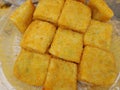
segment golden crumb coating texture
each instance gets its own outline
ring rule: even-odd
[[[74,30],[80,32],[84,33],[86,30],[88,26],[91,19],[91,11],[89,7],[80,2],[73,0],[66,0],[65,4],[60,17],[58,23],[60,26]]]
[[[84,49],[82,59],[80,64],[79,65],[78,70],[79,68],[78,73],[78,80],[81,81],[87,81],[85,82],[91,83],[95,85],[108,86],[114,83],[114,81],[116,78],[117,74],[115,62],[113,55],[109,52],[107,52],[105,51],[94,47],[86,46]]]
[[[22,50],[16,62],[15,61],[14,69],[14,73],[17,78],[22,81],[28,84],[36,86],[42,86],[45,80],[47,73],[49,63],[50,57],[51,56],[44,54],[46,55],[38,54],[24,50]]]
[[[65,59],[65,60],[74,62],[79,63],[80,61],[81,54],[83,49],[83,35],[79,33],[71,31],[71,30],[59,28],[58,29],[55,36],[50,49],[49,51],[51,54],[63,59]]]
[[[84,36],[84,45],[89,45],[101,48],[102,49],[109,50],[111,45],[112,33],[112,29],[113,29],[111,24],[106,23],[97,21],[96,20],[92,20],[90,26],[89,26],[87,31]]]
[[[97,20],[103,21],[107,21],[111,19],[114,15],[113,11],[112,11],[108,5],[106,4],[105,0],[90,0],[88,5],[90,6],[93,12],[93,18]]]
[[[77,88],[77,79],[76,81],[77,77],[77,65],[75,63],[71,63],[69,62],[63,61],[60,59],[52,58],[50,61],[50,63],[47,76],[44,86],[44,89],[42,90],[76,90]]]
[[[24,33],[27,27],[28,27],[32,20],[33,13],[35,8],[31,0],[28,0],[24,3],[13,12],[10,18],[11,20],[17,27],[21,33]]]
[[[34,19],[41,19],[47,21],[49,21],[53,23],[57,23],[58,19],[59,16],[63,7],[65,0],[40,0],[38,4],[34,13]]]
[[[52,41],[53,37],[55,33],[56,27],[53,25],[47,22],[36,20],[34,21],[33,21],[27,29],[23,37],[21,44],[22,47],[28,50],[37,52],[41,53],[45,53]]]

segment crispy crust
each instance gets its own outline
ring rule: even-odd
[[[105,0],[90,0],[88,4],[92,10],[93,12],[93,18],[97,20],[103,21],[107,21],[111,19],[114,15],[113,11],[112,11],[106,3]]]
[[[77,79],[76,81],[77,77],[77,65],[75,63],[71,63],[69,62],[63,61],[60,59],[52,58],[50,61],[50,63],[47,76],[44,86],[44,89],[42,90],[62,90],[60,89],[65,90],[77,90]]]
[[[101,22],[94,20],[92,20],[90,26],[89,26],[87,31],[84,36],[84,45],[88,45],[97,47],[105,50],[109,50],[111,45],[112,33],[112,25],[108,23]]]
[[[80,58],[83,48],[83,35],[79,33],[71,31],[67,29],[58,28],[58,29],[55,36],[50,49],[49,51],[51,54],[56,56],[65,60],[74,62],[78,63],[80,62]]]
[[[85,81],[89,83],[92,83],[93,85],[108,86],[112,84],[113,84],[114,80],[116,79],[117,73],[116,68],[115,61],[112,54],[110,52],[106,52],[106,51],[93,47],[87,46],[84,48],[82,59],[81,62],[79,66],[78,75],[78,80],[81,81]]]
[[[64,4],[65,0],[40,0],[38,4],[34,13],[34,17],[32,18],[36,19],[40,19],[52,22],[53,23],[57,23],[59,15],[60,15],[62,8]]]
[[[22,50],[16,62],[15,61],[14,70],[14,75],[20,80],[28,84],[36,86],[42,86],[45,80],[47,73],[49,62],[50,56],[45,54],[46,55],[38,54],[24,50]]]
[[[24,3],[18,8],[13,12],[10,18],[10,19],[17,27],[21,33],[24,33],[27,27],[28,27],[32,20],[33,13],[35,8],[31,0],[28,0]]]
[[[63,26],[66,28],[67,28],[80,32],[85,33],[86,30],[88,26],[91,19],[91,11],[89,7],[80,2],[73,0],[66,0],[65,4],[60,17],[58,21],[58,25]]]
[[[21,43],[21,46],[26,49],[32,51],[40,53],[45,53],[47,50],[52,41],[53,38],[56,30],[56,27],[53,25],[47,22],[36,20],[32,22],[25,33]]]

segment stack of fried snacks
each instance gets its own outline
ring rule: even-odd
[[[77,80],[80,82],[85,82],[89,83],[93,85],[102,86],[109,86],[113,84],[116,78],[117,74],[115,62],[113,54],[110,52],[110,48],[112,35],[112,25],[108,21],[112,18],[113,14],[112,10],[108,7],[104,0],[90,0],[87,5],[84,0],[40,0],[38,4],[35,8],[31,0],[27,0],[26,2],[16,9],[13,13],[10,18],[18,28],[23,35],[22,39],[21,44],[22,49],[20,55],[19,55],[14,67],[14,73],[16,77],[22,81],[35,86],[43,86],[43,90],[77,90]]]

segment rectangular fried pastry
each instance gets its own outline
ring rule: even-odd
[[[44,89],[42,90],[76,90],[77,88],[77,79],[76,81],[77,77],[77,65],[74,63],[63,61],[60,59],[52,58],[50,61],[50,63],[47,76],[44,86]]]
[[[68,29],[58,28],[57,32],[56,33],[51,46],[49,50],[49,51],[51,54],[56,56],[65,60],[74,62],[78,63],[80,62],[80,58],[82,53],[83,47],[83,35],[79,33],[75,32],[72,31]]]
[[[53,37],[55,33],[56,27],[53,25],[47,22],[36,20],[34,21],[33,21],[27,29],[23,37],[21,44],[21,46],[25,49],[32,51],[41,53],[45,53],[52,41]]]
[[[65,4],[59,19],[58,22],[58,24],[62,27],[68,28],[76,31],[84,33],[86,30],[88,26],[91,19],[91,11],[89,7],[85,5],[81,2],[79,2],[75,0],[66,0]]]
[[[27,28],[31,22],[32,20],[33,13],[35,8],[31,0],[26,0],[26,2],[24,3],[18,8],[13,12],[10,18],[10,19],[17,27],[21,33],[24,33]]]
[[[78,80],[81,81],[87,82],[93,84],[93,85],[108,86],[113,84],[117,76],[117,74],[115,62],[114,58],[112,54],[112,53],[102,50],[101,49],[89,46],[86,46],[84,49],[82,59],[80,65],[79,63],[78,72]]]
[[[36,86],[42,86],[45,80],[47,73],[48,66],[49,64],[50,56],[46,54],[44,54],[44,55],[31,52],[27,51],[23,49],[20,54],[16,62],[15,61],[14,69],[14,73],[17,78],[22,81],[28,84]]]
[[[37,6],[33,16],[34,19],[40,19],[54,23],[57,23],[58,19],[59,16],[63,7],[65,0],[40,0]]]
[[[84,45],[88,45],[93,46],[106,50],[110,50],[112,35],[112,30],[113,32],[112,28],[113,29],[111,24],[102,22],[96,20],[92,20],[89,26],[87,31],[84,36]]]
[[[90,8],[92,9],[93,15],[92,17],[97,20],[103,21],[107,21],[111,19],[114,15],[113,11],[112,11],[105,1],[106,0],[90,0],[88,4],[89,4]]]

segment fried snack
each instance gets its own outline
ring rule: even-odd
[[[16,62],[15,61],[14,69],[14,73],[17,78],[22,81],[28,84],[36,86],[42,86],[45,80],[47,73],[48,66],[49,64],[50,56],[45,54],[46,55],[38,54],[24,50],[22,50]]]
[[[43,90],[77,90],[77,65],[74,63],[66,62],[59,59],[52,58],[50,61],[50,65],[49,65],[47,77],[45,82]]]
[[[65,4],[60,17],[58,23],[61,27],[63,27],[75,30],[76,31],[84,33],[86,30],[88,26],[91,19],[91,11],[89,7],[80,2],[73,0],[66,0]]]
[[[83,46],[83,35],[79,33],[75,32],[74,32],[70,30],[59,28],[58,29],[56,33],[55,37],[52,43],[51,47],[49,51],[51,54],[63,59],[65,59],[65,60],[74,62],[79,63],[80,61],[80,57],[82,52]]]
[[[65,1],[66,0],[40,0],[38,4],[34,13],[34,19],[43,19],[41,20],[49,21],[53,23],[57,23],[59,15],[60,15],[63,5]]]
[[[93,12],[93,18],[97,20],[103,21],[107,21],[111,19],[114,15],[113,11],[112,11],[106,3],[105,0],[90,0],[89,5],[91,8]]]
[[[17,27],[21,33],[25,33],[24,32],[30,23],[31,23],[34,10],[35,7],[34,6],[31,0],[28,0],[24,3],[13,12],[10,18],[11,20]]]
[[[117,75],[116,67],[115,65],[115,61],[112,54],[109,52],[107,52],[105,51],[94,47],[86,46],[84,49],[82,58],[81,63],[80,62],[78,73],[79,71],[78,75],[78,79],[79,81],[83,81],[94,84],[95,85],[108,86],[112,84],[113,84],[114,81]]]
[[[86,33],[85,32],[84,41],[84,45],[88,45],[97,47],[102,49],[109,50],[111,45],[112,33],[112,25],[107,23],[101,22],[94,20],[92,20],[90,25]]]
[[[36,20],[32,22],[26,31],[22,40],[21,45],[23,48],[28,50],[37,52],[41,53],[45,53],[49,46],[52,41],[52,39],[55,33],[56,27],[53,25],[47,22]]]

